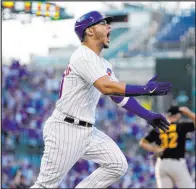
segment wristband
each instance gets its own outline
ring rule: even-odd
[[[146,90],[145,86],[133,85],[126,85],[125,92],[125,96],[129,97],[130,96],[134,96],[147,95],[148,94]]]

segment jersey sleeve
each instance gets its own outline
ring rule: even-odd
[[[178,123],[179,126],[182,131],[186,133],[191,132],[193,132],[195,129],[194,123],[192,122],[181,122],[183,123]]]
[[[119,81],[116,77],[113,71],[111,77],[111,78],[113,81],[117,81],[118,82]]]
[[[155,130],[151,130],[143,139],[144,139],[150,143],[152,143],[157,141],[157,137],[158,135]]]
[[[72,67],[78,75],[79,75],[86,81],[91,84],[92,84],[98,79],[106,75],[107,75],[104,69],[103,64],[100,57],[96,56],[93,52],[86,51],[88,50],[83,50],[80,55],[79,58],[74,61],[73,62]]]

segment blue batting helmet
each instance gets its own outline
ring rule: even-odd
[[[106,20],[108,24],[109,23],[113,20],[113,17],[109,16],[107,17],[101,14],[100,12],[96,11],[92,11],[90,12],[85,14],[78,19],[75,24],[75,31],[81,42],[82,42],[84,35],[84,33],[85,29],[103,20]]]

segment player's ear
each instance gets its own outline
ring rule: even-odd
[[[91,28],[87,28],[86,30],[86,34],[90,36],[93,36],[93,29]]]

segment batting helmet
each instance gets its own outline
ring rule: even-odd
[[[92,11],[88,13],[87,13],[79,18],[76,22],[75,25],[75,31],[81,42],[82,42],[84,35],[84,33],[85,29],[93,25],[94,25],[103,20],[106,20],[108,24],[109,23],[113,20],[113,17],[109,16],[107,17],[101,14],[100,12],[96,11]]]

